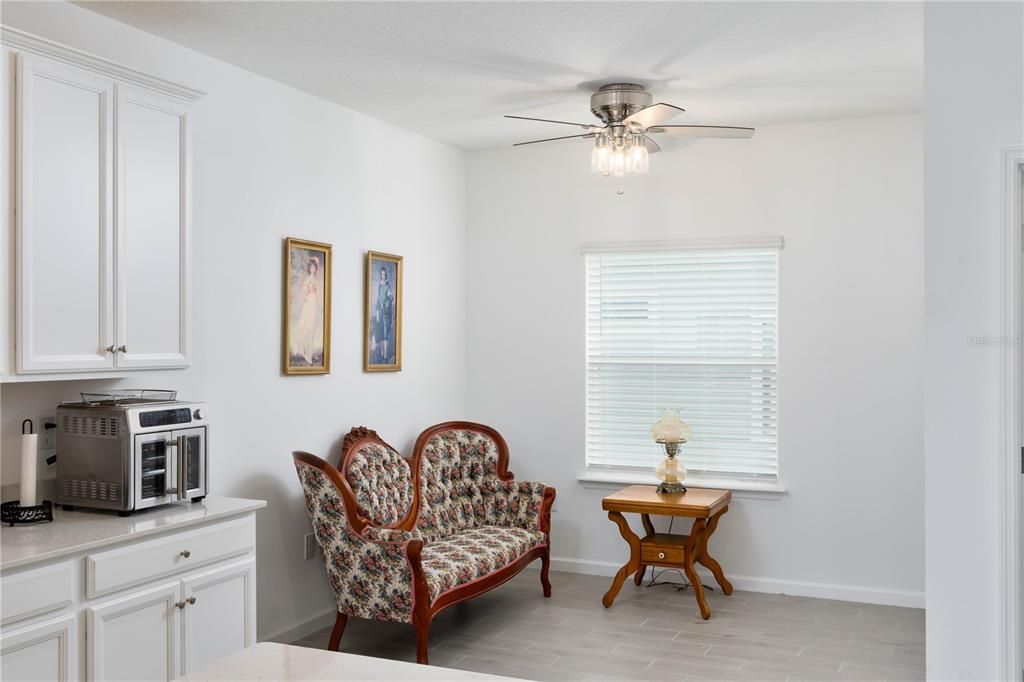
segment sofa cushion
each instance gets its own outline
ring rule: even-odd
[[[360,514],[372,524],[379,526],[392,526],[407,516],[413,503],[414,492],[412,472],[408,461],[397,452],[379,442],[366,442],[350,455],[345,468],[346,478],[354,493]]]
[[[481,526],[474,528],[462,530],[444,539],[436,540],[425,545],[422,554],[422,564],[432,602],[451,589],[485,576],[512,563],[532,548],[546,543],[546,536],[542,532],[524,529],[492,526]]]
[[[419,464],[420,507],[416,526],[427,539],[444,538],[459,531],[484,525],[485,511],[485,487],[496,481],[498,449],[493,439],[480,432],[462,429],[452,429],[435,434],[423,447]]]

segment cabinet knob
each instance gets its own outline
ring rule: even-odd
[[[184,558],[190,558],[191,554],[190,550],[186,549],[180,552],[179,555]]]
[[[658,557],[659,559],[664,560],[665,558],[665,553],[663,552],[659,552]]]
[[[127,349],[126,345],[122,345],[117,348],[119,352],[123,353],[127,353]]]
[[[114,353],[116,350],[116,348],[113,344],[106,347],[106,351],[109,353]]]
[[[191,596],[186,600],[189,605],[193,605],[195,604],[197,600],[195,596]]]
[[[180,609],[184,609],[186,605],[186,601],[180,601],[175,604],[176,608]]]

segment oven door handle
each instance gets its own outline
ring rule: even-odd
[[[164,456],[169,458],[169,451],[172,447],[179,452],[180,439],[175,440],[168,440],[164,441],[165,451],[168,454]],[[175,487],[176,488],[165,488],[165,495],[175,494],[176,495],[180,495],[179,488]],[[169,462],[165,462],[165,470],[169,470]],[[177,456],[180,464],[181,455],[180,457],[180,451]],[[177,479],[180,481],[180,474]]]
[[[177,500],[183,500],[188,498],[187,483],[187,436],[182,435],[177,438],[177,493]]]

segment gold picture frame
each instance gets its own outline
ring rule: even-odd
[[[284,240],[283,294],[283,373],[289,375],[330,374],[332,245],[289,237]]]
[[[364,372],[400,371],[402,367],[402,291],[403,257],[369,250],[366,255],[365,269],[364,324]]]

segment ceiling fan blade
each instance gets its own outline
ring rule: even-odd
[[[667,125],[648,128],[647,133],[663,134],[673,136],[703,138],[727,138],[746,139],[753,136],[755,129],[748,127],[701,125]]]
[[[596,135],[593,133],[584,133],[586,134],[573,135],[550,138],[528,141],[526,142],[514,143],[513,146],[520,146],[540,143],[561,140],[581,138],[591,138]]]
[[[652,139],[644,134],[643,139],[644,145],[649,153],[647,154],[652,154],[661,151],[661,147]]]
[[[559,124],[576,126],[584,129],[588,129],[592,127],[590,124],[586,124],[539,118],[511,115],[505,115],[504,118],[552,123]]]
[[[631,123],[637,124],[643,128],[648,128],[652,126],[656,126],[686,111],[679,107],[664,103],[655,103],[623,119],[622,123],[627,125]]]

